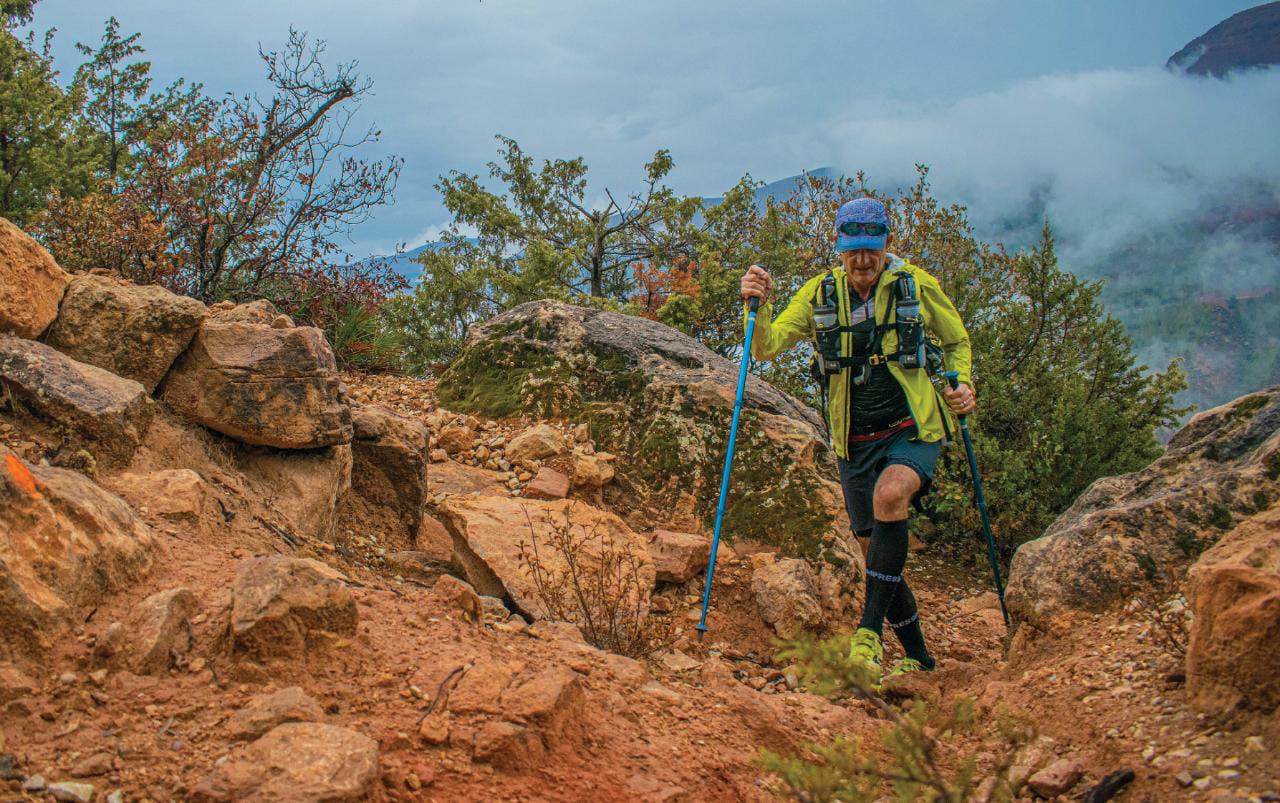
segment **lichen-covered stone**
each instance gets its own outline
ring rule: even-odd
[[[712,527],[739,368],[686,336],[658,322],[551,301],[523,304],[472,330],[467,347],[438,383],[441,403],[451,410],[495,416],[559,417],[587,424],[596,447],[620,456],[614,467],[618,476],[605,489],[606,501],[638,529],[672,523],[672,511],[690,511],[706,529]],[[835,477],[834,461],[816,412],[753,376],[748,379],[723,534],[727,541],[747,539],[781,546],[787,553],[821,560],[834,539],[849,537],[836,523],[842,505],[823,493],[823,477]]]
[[[1160,581],[1170,569],[1186,566],[1244,519],[1280,497],[1280,385],[1198,414],[1171,439],[1164,454],[1148,467],[1134,473],[1096,480],[1040,538],[1021,545],[1012,562],[1006,600],[1011,614],[1020,621],[1044,625],[1057,614],[1072,609],[1099,611],[1131,597],[1133,588],[1146,580]]]

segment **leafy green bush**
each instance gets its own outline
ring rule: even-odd
[[[334,317],[326,332],[339,366],[345,369],[356,369],[373,372],[398,372],[401,368],[401,356],[404,339],[403,333],[386,326],[379,316],[363,307],[353,304],[347,306],[343,312]]]
[[[626,202],[591,208],[584,204],[587,168],[581,159],[546,161],[539,170],[513,140],[502,138],[501,161],[490,164],[490,174],[507,189],[501,196],[481,186],[477,177],[454,172],[438,185],[455,220],[437,249],[422,256],[423,280],[413,294],[395,300],[384,312],[388,325],[406,334],[406,367],[415,373],[439,370],[456,358],[471,326],[526,300],[550,297],[657,317],[731,360],[739,359],[743,333],[739,278],[752,263],[766,264],[774,279],[775,315],[805,281],[834,264],[832,219],[840,203],[859,194],[878,195],[862,175],[837,179],[807,175],[789,198],[758,204],[759,183],[746,176],[713,206],[677,196],[659,184],[672,164],[664,151],[646,166],[644,189]],[[1176,361],[1161,372],[1137,364],[1125,328],[1100,305],[1100,283],[1081,281],[1060,266],[1047,222],[1040,243],[1018,254],[977,240],[963,206],[941,204],[931,193],[923,165],[915,185],[884,197],[893,220],[893,251],[937,276],[959,310],[971,334],[979,409],[970,421],[996,535],[1005,560],[1021,542],[1038,536],[1095,478],[1138,470],[1160,453],[1157,430],[1174,425],[1184,411],[1173,402],[1186,380]],[[958,447],[943,453],[929,513],[914,524],[923,537],[978,552],[980,542],[967,461]],[[815,407],[820,397],[807,372],[810,350],[804,345],[752,369],[763,378]]]

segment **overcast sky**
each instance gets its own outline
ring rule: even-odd
[[[1103,209],[1127,210],[1160,195],[1151,215],[1179,214],[1185,185],[1168,177],[1206,170],[1219,182],[1280,173],[1280,69],[1232,82],[1191,81],[1160,70],[1168,56],[1219,21],[1256,3],[1221,0],[1045,0],[981,0],[806,2],[482,0],[350,0],[178,2],[171,0],[40,0],[34,27],[55,27],[58,64],[68,75],[79,61],[75,41],[98,42],[104,18],[115,14],[125,31],[140,31],[158,85],[182,75],[216,93],[258,88],[263,74],[256,47],[281,45],[290,24],[328,42],[332,61],[356,59],[376,84],[358,119],[381,128],[384,140],[369,155],[396,153],[407,159],[395,205],[356,232],[353,253],[385,252],[399,241],[415,247],[448,220],[432,184],[450,168],[482,173],[495,152],[494,133],[510,135],[536,158],[585,156],[596,192],[634,190],[644,162],[659,148],[671,149],[676,165],[670,183],[681,192],[716,196],[746,172],[769,182],[823,165],[870,170],[872,183],[889,184],[908,177],[914,161],[931,162],[938,191],[971,203],[978,221],[992,222],[1047,185],[1062,187],[1047,207],[1069,227],[1099,228],[1100,221],[1075,209],[1103,183]]]

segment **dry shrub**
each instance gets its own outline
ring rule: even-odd
[[[72,272],[84,272],[94,269],[104,269],[141,284],[159,281],[168,276],[174,268],[174,258],[168,251],[169,240],[165,229],[148,210],[130,201],[129,197],[118,198],[106,193],[93,193],[81,198],[65,196],[55,190],[45,210],[35,216],[28,227],[30,233],[47,244],[52,254],[61,266]]]
[[[650,590],[642,572],[643,563],[625,543],[619,543],[612,533],[596,524],[590,528],[572,523],[567,513],[549,520],[549,531],[541,540],[531,519],[529,523],[530,539],[518,544],[520,562],[533,580],[539,599],[551,620],[570,622],[579,627],[588,643],[600,649],[635,658],[645,657],[668,646],[673,638],[670,620],[652,615],[649,610]]]
[[[1172,566],[1159,564],[1143,555],[1139,560],[1141,572],[1136,588],[1135,605],[1131,606],[1138,619],[1148,624],[1153,640],[1163,649],[1166,654],[1180,664],[1185,658],[1190,636],[1191,614],[1183,593],[1183,578],[1180,572]]]

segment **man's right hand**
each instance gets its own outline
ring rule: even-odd
[[[743,276],[740,283],[740,297],[745,300],[754,297],[760,298],[762,303],[767,300],[772,288],[772,278],[764,267],[757,265],[752,265]]]

